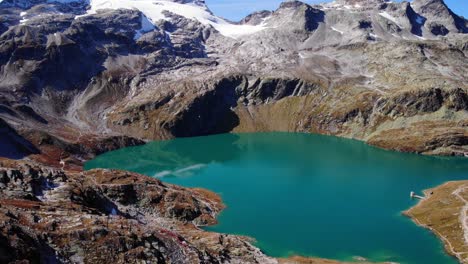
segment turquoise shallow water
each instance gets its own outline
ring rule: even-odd
[[[428,231],[416,226],[412,221],[401,215],[402,211],[412,206],[416,202],[409,199],[410,191],[421,191],[449,180],[468,179],[468,158],[440,158],[398,153],[377,149],[356,141],[318,135],[287,133],[259,133],[254,134],[228,134],[195,138],[186,138],[150,143],[144,146],[127,148],[104,154],[87,163],[85,168],[112,168],[128,170],[160,178],[166,182],[192,187],[202,187],[220,193],[228,208],[219,216],[219,225],[207,228],[214,231],[246,235],[255,238],[259,247],[269,255],[280,257],[295,254],[349,260],[356,256],[361,256],[373,261],[391,261],[403,263],[440,264],[457,262],[444,253],[441,242]]]

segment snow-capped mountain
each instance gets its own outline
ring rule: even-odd
[[[323,22],[336,32],[354,31],[347,22],[355,22],[350,25],[355,24],[356,20],[362,20],[366,23],[374,23],[372,32],[369,32],[368,36],[386,38],[397,35],[401,37],[431,37],[453,33],[461,33],[468,32],[466,20],[456,15],[440,0],[429,1],[425,0],[416,0],[412,3],[395,3],[385,0],[337,0],[330,3],[313,6],[317,9],[330,14],[324,18],[331,18]],[[255,23],[234,23],[214,15],[202,0],[187,1],[155,0],[5,0],[0,3],[5,7],[17,7],[24,10],[20,12],[19,23],[26,23],[31,16],[39,15],[46,10],[26,10],[37,8],[37,6],[50,6],[49,12],[55,11],[61,13],[71,12],[79,14],[74,18],[84,17],[105,10],[114,10],[123,9],[140,11],[144,16],[142,23],[147,20],[154,25],[159,21],[170,20],[170,14],[175,14],[179,16],[197,21],[204,25],[210,25],[223,35],[234,38],[243,35],[253,34],[268,28],[274,28],[278,26],[271,18],[277,17],[274,12],[270,12]],[[378,22],[379,16],[385,18],[387,25],[383,25],[382,21]],[[282,5],[294,5],[294,1]],[[336,16],[341,16],[341,21],[337,21]],[[150,29],[146,27],[142,30]],[[339,28],[344,30],[335,30]],[[379,29],[383,27],[383,31]]]
[[[158,21],[169,20],[167,13],[175,14],[186,18],[195,20],[204,25],[211,25],[218,31],[225,36],[234,37],[245,34],[253,33],[263,29],[262,25],[250,26],[252,25],[241,25],[230,22],[222,18],[215,16],[208,8],[202,0],[184,1],[172,0],[162,0],[158,1],[150,0],[41,0],[24,0],[14,1],[5,0],[2,6],[18,7],[24,9],[28,9],[40,5],[44,5],[48,4],[61,7],[61,13],[64,5],[69,5],[74,7],[81,6],[83,14],[78,15],[76,18],[83,17],[104,10],[116,10],[120,9],[137,10],[143,13],[145,17],[144,19],[150,21],[153,25]],[[34,16],[35,12],[31,14],[26,11],[21,13],[22,18],[21,23],[28,21],[24,17]],[[74,12],[77,12],[75,7]]]
[[[203,1],[170,1],[164,0],[160,1],[148,0],[90,0],[90,8],[87,14],[92,14],[105,9],[136,9],[140,11],[153,23],[160,20],[166,20],[170,18],[164,14],[168,12],[187,18],[195,20],[205,25],[210,25],[212,26],[223,35],[234,37],[240,35],[252,33],[259,31],[263,29],[262,25],[255,26],[234,24],[212,14]]]

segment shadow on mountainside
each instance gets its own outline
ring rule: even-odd
[[[0,119],[0,157],[4,157],[12,159],[20,159],[31,154],[37,154],[41,152],[32,144],[21,136],[10,126],[2,119]]]

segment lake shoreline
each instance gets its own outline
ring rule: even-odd
[[[461,221],[466,221],[466,217],[462,218],[461,214],[465,214],[467,203],[460,201],[459,197],[468,198],[467,192],[461,194],[461,196],[457,196],[461,190],[468,186],[468,181],[448,181],[436,187],[424,190],[424,199],[422,199],[415,205],[402,213],[406,216],[413,220],[415,224],[432,232],[443,243],[445,252],[455,258],[461,263],[468,263],[468,255],[467,251],[468,247],[465,243],[463,233],[466,237],[467,230],[461,227],[464,225]]]
[[[102,263],[122,263],[123,258],[129,261],[141,258],[158,260],[162,257],[187,263],[191,263],[200,257],[221,260],[228,258],[236,263],[293,264],[328,264],[349,263],[334,260],[310,257],[273,258],[267,255],[252,244],[252,239],[246,236],[225,234],[204,230],[200,227],[216,224],[218,215],[225,207],[219,195],[207,189],[180,187],[162,182],[149,176],[118,170],[98,169],[80,172],[62,170],[25,160],[12,160],[0,158],[0,173],[2,180],[0,206],[0,236],[18,243],[10,245],[9,254],[0,256],[0,260],[9,262],[10,258],[19,259],[75,258],[84,260],[86,264],[93,260]],[[43,195],[33,199],[26,188],[30,183],[35,190],[40,190]],[[186,251],[183,256],[166,256],[163,249],[175,251]],[[124,239],[127,246],[134,247],[122,252],[122,245],[113,244]],[[15,233],[24,232],[23,236],[18,237],[10,236],[13,229]],[[73,249],[84,247],[83,251],[76,253]],[[24,191],[20,192],[15,190],[19,185]],[[4,179],[22,179],[18,182]],[[192,215],[198,211],[202,211],[200,215]],[[113,206],[113,210],[109,211],[108,205]],[[50,248],[41,245],[50,244]],[[160,198],[165,203],[159,204]],[[52,257],[50,250],[55,252]],[[40,224],[34,223],[40,219]],[[369,262],[357,262],[363,264]]]
[[[445,175],[460,175],[460,169],[450,172],[445,169],[464,162],[456,158],[441,159],[432,157],[391,152],[370,146],[359,141],[301,133],[261,133],[257,134],[230,134],[155,142],[139,147],[134,147],[105,154],[87,163],[86,168],[112,168],[132,171],[149,176],[157,174],[161,171],[167,172],[164,182],[187,187],[200,187],[223,194],[223,200],[230,206],[219,218],[220,224],[207,230],[223,233],[248,235],[260,241],[261,249],[275,257],[288,257],[291,252],[303,256],[316,256],[350,262],[352,256],[363,256],[369,260],[417,263],[418,259],[445,257],[426,263],[457,263],[447,255],[436,249],[441,246],[436,239],[409,221],[392,221],[382,203],[391,203],[392,211],[397,214],[413,205],[405,194],[393,199],[386,194],[389,190],[401,194],[410,189],[421,189],[440,184],[447,180],[463,178],[459,176],[446,177]],[[335,229],[330,233],[338,236],[323,239],[319,229],[310,228],[309,219],[316,219],[317,226],[334,225],[327,220],[323,221],[313,215],[326,215],[330,208],[350,217],[347,222],[376,246],[365,249],[359,246],[343,246],[340,253],[327,249],[336,248],[336,241],[341,241],[345,245],[352,245],[352,239],[342,240],[339,235],[347,230]],[[270,208],[271,202],[257,203],[257,197],[263,197],[264,202],[280,198],[275,206],[282,209],[276,212],[298,220],[299,228],[292,228],[282,232],[261,228],[247,221],[252,215],[250,208],[255,208],[256,219],[272,227],[284,224],[277,221],[277,216],[260,208]],[[334,191],[348,197],[355,197],[352,203],[364,205],[364,209],[343,209],[339,198],[335,200]],[[313,210],[302,210],[304,206],[310,205],[315,198],[328,202],[327,210],[317,205]],[[405,239],[405,243],[418,246],[401,250],[386,241]],[[321,177],[311,177],[315,172],[305,168],[317,161],[323,168],[314,165],[313,169],[319,169]],[[357,187],[352,189],[335,183],[353,181]],[[434,256],[417,251],[419,246],[435,252]],[[375,219],[371,225],[361,225],[362,218]],[[243,190],[243,199],[236,199],[236,190]],[[352,177],[348,171],[361,172],[362,177]],[[190,171],[194,164],[203,164],[201,169]],[[372,164],[379,164],[380,171],[377,176]],[[381,231],[381,225],[388,226],[391,231]],[[338,164],[347,169],[340,170],[332,169]],[[269,193],[282,194],[276,198],[267,196]],[[288,207],[283,203],[284,197],[288,197]],[[401,166],[395,169],[394,162],[401,162]],[[367,203],[369,195],[374,197],[373,202]],[[314,250],[305,245],[319,245]],[[366,166],[355,166],[362,160]],[[314,191],[313,185],[323,187]],[[289,158],[284,157],[283,153],[290,153]],[[268,186],[262,184],[268,178]],[[321,150],[314,152],[307,151],[311,149]],[[245,173],[241,168],[250,168]],[[338,152],[337,146],[344,148]],[[199,149],[205,150],[201,156]],[[244,164],[244,154],[248,163]],[[432,168],[425,171],[419,168]],[[402,257],[396,257],[400,254],[407,254]],[[158,157],[156,161],[149,157]],[[254,162],[260,166],[254,168]],[[307,234],[299,230],[308,230]],[[268,234],[277,234],[275,238]],[[250,182],[247,187],[243,182]],[[385,236],[387,232],[394,235]],[[297,167],[302,170],[290,169]]]
[[[276,263],[277,260],[280,263],[312,263],[321,264],[350,263],[331,259],[325,259],[313,257],[292,256],[288,258],[278,258],[270,257],[265,254],[259,249],[257,247],[250,244],[250,240],[246,237],[242,238],[241,236],[229,235],[225,234],[229,239],[233,239],[236,241],[243,241],[248,244],[248,248],[250,252],[255,252],[254,255],[261,258],[265,260],[274,261],[271,263]],[[5,167],[12,168],[19,168],[24,167],[27,163],[26,167],[31,166],[40,166],[49,167],[42,163],[38,163],[24,159],[19,161],[11,162],[6,162],[6,164],[13,164]],[[206,191],[199,189],[200,195],[211,200],[218,200],[213,197],[219,197],[219,195],[212,192],[205,188],[202,189]],[[2,202],[4,204],[4,208],[13,205],[12,201],[0,201],[0,206]],[[65,170],[66,174],[70,173],[74,174],[79,173],[86,173],[85,171],[81,171],[77,170],[69,171]],[[213,236],[222,234],[215,232],[208,232],[212,234],[208,238],[209,242],[213,240]],[[363,261],[351,262],[354,263],[370,263],[363,260]],[[148,178],[148,176],[140,175],[141,180]],[[61,170],[56,167],[53,169],[58,171]],[[1,161],[5,162],[5,160],[1,159],[0,160]],[[59,211],[64,208],[58,208]],[[219,200],[220,204],[223,202]],[[181,229],[185,229],[183,226]],[[212,223],[207,225],[212,225]],[[185,189],[181,187],[179,188]]]

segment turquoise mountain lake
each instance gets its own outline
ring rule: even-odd
[[[165,182],[191,187],[203,187],[219,193],[227,206],[220,216],[218,225],[207,228],[212,231],[252,236],[257,240],[256,245],[269,255],[279,257],[295,254],[345,260],[352,260],[354,256],[361,256],[373,261],[388,261],[417,264],[443,264],[457,263],[455,259],[444,253],[442,243],[428,231],[416,225],[400,213],[416,203],[408,198],[411,191],[419,192],[449,180],[468,179],[468,158],[454,158],[430,157],[392,152],[374,148],[353,140],[318,135],[291,133],[258,133],[253,134],[228,134],[194,138],[184,138],[159,142],[153,142],[143,146],[126,148],[99,156],[85,165],[85,169],[100,168],[123,169],[161,178]]]

